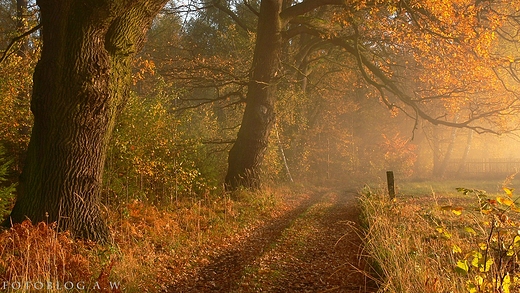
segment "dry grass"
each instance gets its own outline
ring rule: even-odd
[[[366,228],[366,249],[373,263],[374,274],[378,276],[380,284],[380,292],[434,293],[439,292],[514,292],[518,285],[518,254],[520,246],[515,242],[520,240],[518,227],[520,222],[510,206],[501,205],[494,200],[495,196],[485,197],[494,203],[488,213],[482,210],[474,193],[463,195],[455,191],[438,194],[434,190],[427,194],[412,192],[413,196],[401,193],[396,200],[390,201],[383,191],[375,191],[365,188],[362,193],[361,200],[364,224]],[[504,220],[503,214],[512,216]]]
[[[57,233],[54,225],[48,225],[42,222],[35,225],[28,221],[16,225],[0,235],[0,289],[4,292],[23,292],[42,291],[51,292],[74,288],[80,290],[86,289],[90,286],[96,289],[103,289],[107,284],[101,273],[104,264],[91,252],[101,248],[92,243],[72,240],[67,233]]]
[[[460,286],[450,278],[445,269],[452,261],[452,256],[446,252],[446,243],[434,235],[435,227],[420,215],[421,208],[416,205],[399,205],[375,194],[362,198],[364,214],[368,228],[367,235],[366,248],[371,258],[375,261],[374,268],[381,281],[380,292],[415,292],[419,293],[434,292],[459,292]]]
[[[207,195],[197,199],[190,198],[182,199],[161,208],[139,201],[108,209],[108,219],[114,238],[113,244],[109,246],[100,246],[87,242],[73,239],[66,233],[57,233],[54,226],[41,223],[34,225],[28,221],[2,233],[0,237],[0,287],[1,292],[59,292],[74,287],[70,292],[156,292],[167,287],[174,278],[182,278],[193,264],[203,262],[213,250],[226,245],[226,240],[243,230],[251,229],[265,220],[285,210],[284,200],[298,197],[286,188],[254,192],[239,191],[235,196],[236,200],[232,200],[228,194],[214,195]],[[110,282],[118,284],[120,288],[115,288]]]

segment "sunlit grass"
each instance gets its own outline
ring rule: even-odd
[[[366,229],[366,249],[373,264],[373,272],[380,281],[380,292],[461,292],[515,292],[514,288],[518,289],[518,271],[516,266],[520,245],[516,239],[520,239],[518,229],[520,223],[514,202],[518,197],[508,195],[497,187],[503,184],[513,188],[515,182],[474,181],[450,182],[415,182],[402,184],[396,200],[390,200],[384,190],[372,190],[367,187],[362,191],[361,201],[364,225]],[[493,190],[485,195],[479,192],[469,192],[465,194],[456,191],[457,187]]]
[[[114,268],[113,277],[122,281],[128,292],[142,292],[143,288],[153,291],[164,289],[171,285],[171,280],[186,277],[191,268],[206,263],[215,252],[225,248],[230,240],[245,231],[253,228],[258,225],[264,220],[277,215],[285,210],[284,202],[289,197],[296,195],[290,191],[282,188],[275,190],[265,190],[261,192],[239,191],[232,196],[234,200],[227,194],[205,197],[195,201],[188,199],[180,201],[169,207],[162,209],[138,203],[128,205],[128,215],[114,215],[113,222],[113,227],[116,237],[117,250],[120,255],[118,263]]]
[[[460,180],[426,181],[409,181],[397,182],[398,193],[404,196],[420,196],[431,195],[433,193],[443,196],[461,196],[457,193],[456,188],[463,187],[484,190],[491,194],[496,193],[500,193],[504,182],[504,180],[491,180]],[[514,179],[514,183],[520,185],[520,181]]]
[[[157,206],[137,200],[121,205],[107,208],[107,217],[114,239],[111,245],[104,246],[73,239],[66,233],[56,233],[53,226],[41,224],[33,225],[29,222],[16,226],[0,235],[0,279],[7,284],[6,288],[0,288],[1,292],[33,292],[35,288],[30,284],[24,288],[24,284],[28,282],[46,287],[45,292],[62,292],[67,281],[68,286],[85,287],[82,289],[74,288],[66,292],[96,292],[104,286],[109,286],[110,282],[119,284],[120,289],[105,292],[157,292],[170,286],[173,279],[186,277],[191,267],[202,264],[216,252],[224,248],[233,237],[259,225],[264,221],[286,211],[286,200],[296,200],[299,195],[287,188],[280,187],[276,189],[265,189],[259,192],[239,191],[232,197],[227,193],[207,195],[196,198],[180,198],[169,205]],[[61,284],[61,288],[47,288],[48,283]]]

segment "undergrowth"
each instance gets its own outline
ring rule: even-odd
[[[179,199],[171,204],[159,207],[142,201],[136,200],[120,206],[107,208],[107,217],[114,239],[112,245],[102,246],[89,242],[72,239],[68,233],[57,233],[54,224],[23,222],[0,234],[0,283],[2,292],[109,292],[157,292],[168,287],[174,278],[181,278],[195,263],[204,261],[212,252],[226,245],[226,241],[241,231],[249,229],[272,217],[283,212],[286,207],[284,203],[287,197],[297,198],[293,192],[283,188],[266,189],[261,192],[238,191],[232,198],[228,193],[210,194],[197,198],[187,198]]]
[[[380,292],[432,292],[508,293],[520,291],[520,267],[519,263],[520,243],[520,210],[512,188],[504,186],[501,194],[489,195],[483,190],[461,187],[457,188],[458,196],[453,194],[438,197],[433,191],[430,196],[412,197],[401,196],[392,201],[381,191],[373,191],[369,188],[363,189],[361,199],[364,225],[366,229],[366,249],[372,261],[373,273],[377,275],[380,283]]]

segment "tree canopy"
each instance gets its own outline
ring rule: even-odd
[[[15,222],[25,219],[59,221],[80,236],[103,240],[109,239],[104,227],[99,204],[117,202],[125,194],[158,202],[171,201],[181,194],[195,196],[220,189],[222,182],[230,189],[244,187],[259,188],[265,181],[310,180],[324,182],[348,172],[360,177],[390,167],[411,176],[428,152],[430,172],[443,175],[445,167],[456,156],[465,157],[474,134],[509,134],[518,131],[519,98],[518,51],[520,3],[501,1],[438,0],[429,2],[404,0],[356,1],[321,0],[201,1],[144,1],[90,4],[39,1],[35,7],[24,6],[24,14],[13,1],[1,1],[0,17],[2,56],[0,80],[3,144],[14,160],[12,182],[19,182],[17,202],[10,218]],[[468,147],[454,147],[452,142],[462,137]],[[29,115],[29,94],[32,90],[31,107],[35,124]],[[59,19],[51,17],[58,12],[64,16]]]

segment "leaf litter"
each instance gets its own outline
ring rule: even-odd
[[[305,198],[291,204],[288,210],[264,222],[243,231],[226,240],[225,245],[209,247],[181,273],[174,277],[173,282],[162,292],[344,292],[348,293],[359,292],[376,292],[377,288],[367,275],[365,260],[362,256],[362,242],[358,220],[359,213],[355,191],[343,192],[329,190],[316,192]]]

